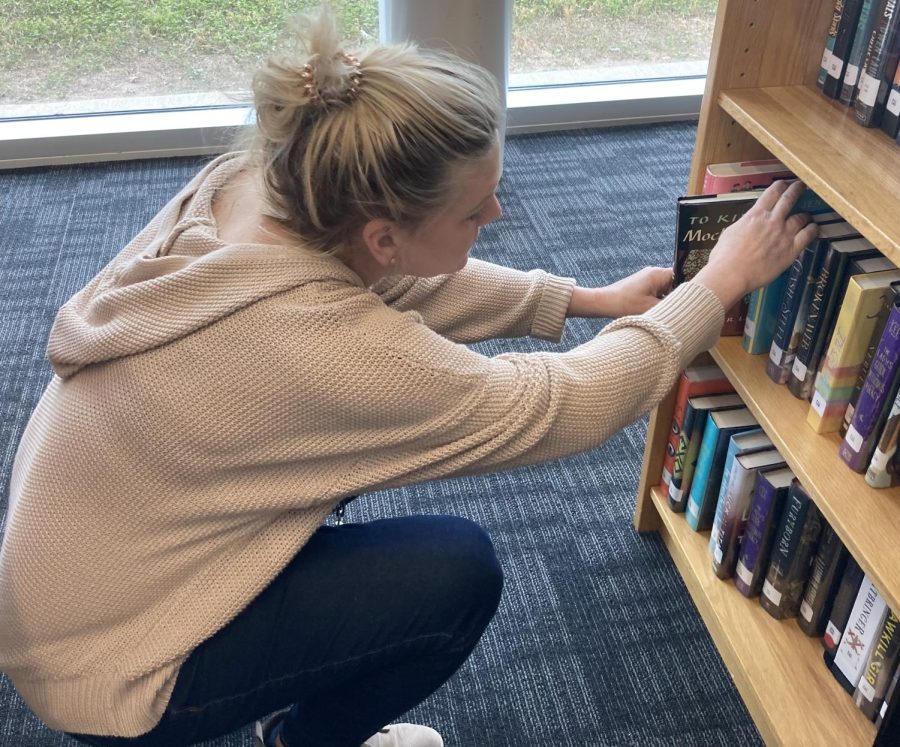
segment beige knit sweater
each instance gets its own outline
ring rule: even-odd
[[[342,497],[388,487],[550,460],[592,448],[659,401],[688,360],[714,343],[723,320],[723,307],[706,287],[687,283],[645,315],[617,320],[594,339],[568,352],[482,356],[462,344],[486,338],[532,335],[558,340],[574,283],[540,272],[524,273],[473,260],[459,273],[426,280],[401,277],[370,290],[340,261],[287,246],[227,245],[218,239],[211,211],[212,195],[242,166],[239,158],[227,155],[207,166],[91,283],[60,309],[47,348],[55,374],[26,428],[14,463],[7,528],[0,556],[0,664],[30,707],[51,727],[77,732],[134,736],[153,728],[167,704],[179,666],[193,648],[227,623],[286,565]]]

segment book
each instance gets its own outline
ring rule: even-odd
[[[876,19],[861,69],[854,109],[856,121],[863,126],[872,127],[878,126],[886,103],[888,89],[897,65],[897,61],[900,50],[895,43],[896,32],[900,16],[896,11],[896,0],[880,0],[876,14]]]
[[[842,635],[849,619],[852,608],[863,579],[864,572],[852,556],[848,556],[838,589],[829,615],[822,641],[826,656],[826,663],[830,661],[836,651]]]
[[[798,398],[810,400],[815,376],[826,340],[830,335],[836,311],[844,297],[852,260],[877,255],[878,251],[868,240],[861,238],[830,239],[825,250],[825,256],[812,295],[804,329],[801,335],[788,382],[789,390]],[[847,231],[856,231],[847,224]]]
[[[839,456],[854,472],[865,473],[881,431],[900,384],[900,299],[894,301],[864,384],[849,427],[839,449]]]
[[[760,596],[760,604],[773,618],[780,619],[795,617],[798,613],[803,591],[810,571],[810,566],[821,529],[820,513],[796,477],[791,484],[783,513],[776,532],[770,560]]]
[[[900,66],[898,66],[893,78],[891,86],[888,94],[884,113],[882,117],[881,128],[889,137],[896,138],[900,132]]]
[[[888,488],[900,484],[900,462],[897,445],[900,434],[900,392],[897,392],[887,419],[883,428],[865,475],[866,482],[874,488]]]
[[[847,61],[840,97],[840,101],[849,106],[853,105],[857,90],[860,68],[864,61],[864,57],[873,28],[875,20],[875,14],[877,10],[878,0],[864,0],[853,42]]]
[[[889,684],[885,698],[875,722],[877,730],[876,737],[873,747],[896,747],[900,742],[900,666],[894,672]]]
[[[744,404],[737,394],[728,393],[698,397],[690,397],[687,404],[673,471],[668,488],[668,505],[674,512],[683,512],[692,480],[702,437],[708,415],[712,411],[742,408]]]
[[[778,526],[791,483],[795,476],[789,467],[760,470],[757,477],[734,577],[736,587],[744,596],[751,597],[757,596],[760,592],[768,564],[776,527]]]
[[[857,705],[870,720],[875,721],[880,711],[900,654],[900,621],[893,611],[888,610],[887,614],[871,648],[868,658],[863,667],[862,673],[854,694],[854,699]]]
[[[832,527],[823,520],[822,532],[814,558],[810,575],[805,588],[797,619],[799,627],[809,636],[819,637],[824,634],[833,603],[839,588],[849,553]]]
[[[885,308],[885,321],[892,295],[890,288],[891,281],[900,281],[900,269],[851,276],[835,322],[834,329],[822,360],[821,371],[815,378],[811,404],[807,418],[808,424],[818,433],[839,432],[857,377],[876,327],[881,309]]]
[[[830,40],[833,27],[834,33],[833,42],[830,50],[826,47],[826,59],[823,59],[826,74],[822,87],[823,93],[830,98],[838,99],[840,95],[847,62],[857,28],[862,7],[862,0],[837,0],[831,26],[828,31]]]
[[[673,288],[693,278],[706,263],[724,228],[735,222],[749,210],[762,192],[756,191],[742,191],[733,193],[679,198],[677,202],[676,225],[676,244],[674,265]],[[726,311],[726,316],[722,331],[723,335],[742,335],[746,316],[748,299],[743,299]]]
[[[747,315],[745,322],[742,343],[744,350],[753,355],[769,352],[774,335],[776,320],[790,271],[789,268],[769,284],[753,291],[749,296]]]
[[[776,159],[763,159],[757,160],[711,164],[707,165],[704,176],[702,191],[704,195],[713,195],[741,191],[746,191],[768,186],[777,179],[784,178],[795,178],[793,173],[780,161]]]
[[[852,695],[857,687],[869,652],[887,614],[887,607],[884,600],[868,576],[864,576],[838,647],[828,666],[840,685]]]
[[[760,429],[756,419],[746,407],[736,410],[713,412],[709,416],[701,444],[694,476],[685,510],[686,519],[689,526],[696,531],[703,531],[711,528],[724,476],[726,463],[730,463],[730,457],[742,450],[768,448],[772,446],[771,439]],[[744,439],[743,434],[749,431],[753,432]],[[732,443],[738,435],[742,436]]]
[[[694,396],[733,392],[733,387],[719,367],[713,364],[708,365],[688,366],[680,376],[675,400],[674,413],[663,463],[660,488],[663,493],[667,492],[678,451],[686,407],[689,397]]]
[[[712,565],[714,573],[721,579],[733,578],[746,525],[757,474],[760,469],[780,466],[784,466],[784,458],[774,449],[736,455],[731,466],[728,482],[721,493],[713,523],[709,545],[712,556]]]
[[[789,378],[800,336],[804,327],[812,290],[819,272],[827,246],[827,236],[821,236],[830,229],[828,225],[820,227],[820,236],[811,242],[792,263],[782,299],[765,372],[775,383],[786,384]]]
[[[849,426],[863,386],[892,308],[896,299],[900,298],[900,281],[890,283],[888,292],[884,298],[884,304],[878,311],[872,335],[868,339],[863,359],[852,386],[844,417],[844,421],[841,426],[841,436],[845,435]]]

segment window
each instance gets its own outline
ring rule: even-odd
[[[717,5],[716,0],[514,0],[510,60],[510,88],[680,77],[705,76]]]

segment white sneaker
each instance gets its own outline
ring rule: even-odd
[[[439,733],[429,727],[405,723],[389,725],[365,741],[362,747],[443,747],[444,743]]]

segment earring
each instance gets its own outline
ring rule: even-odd
[[[397,260],[396,256],[392,256],[389,263],[391,264],[389,265],[395,265],[397,261]]]

